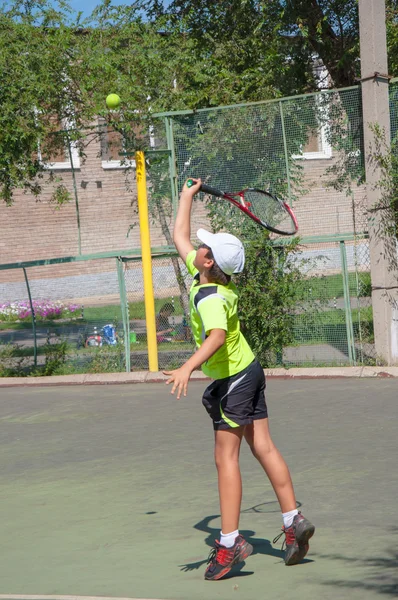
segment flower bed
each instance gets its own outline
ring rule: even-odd
[[[34,300],[33,307],[37,322],[39,321],[73,318],[80,307],[74,304],[66,305],[60,301],[40,300]],[[19,301],[10,303],[0,304],[0,322],[9,322],[26,321],[32,319],[32,313],[29,301]]]

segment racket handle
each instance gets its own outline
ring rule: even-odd
[[[200,188],[201,191],[208,194],[215,196],[223,196],[224,192],[212,187],[205,184],[202,184]],[[193,184],[194,186],[194,182],[191,178],[187,180],[187,186],[191,188]]]

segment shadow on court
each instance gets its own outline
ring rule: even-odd
[[[233,598],[279,600],[311,598],[365,600],[398,596],[396,503],[398,485],[396,424],[398,415],[396,379],[269,380],[267,393],[271,430],[274,440],[290,466],[300,509],[317,527],[307,558],[302,564],[288,568],[283,564],[282,537],[275,546],[271,541],[281,530],[281,518],[273,490],[243,441],[241,463],[244,490],[240,530],[255,548],[252,556],[236,567],[224,581],[206,582],[203,577],[209,551],[220,531],[216,473],[213,461],[213,433],[211,423],[200,402],[205,383],[192,382],[186,399],[177,401],[164,384],[22,388],[0,388],[0,518],[3,553],[0,563],[0,599],[16,595],[54,599],[56,595],[176,600],[228,599]]]
[[[326,585],[339,589],[340,597],[348,597],[349,590],[362,590],[366,594],[378,596],[398,597],[398,551],[396,550],[398,543],[398,528],[392,527],[389,531],[388,541],[384,555],[380,556],[376,555],[370,558],[353,557],[349,557],[341,555],[321,555],[320,558],[337,562],[343,565],[349,563],[365,569],[367,573],[366,579],[349,581],[343,579],[331,580]]]
[[[249,543],[253,545],[253,555],[260,554],[277,557],[283,559],[283,552],[273,548],[269,540],[257,538],[255,532],[251,530],[242,530],[240,532]],[[219,527],[211,527],[210,523],[215,520],[220,518],[219,514],[206,517],[194,525],[194,528],[207,534],[204,541],[210,550],[214,545],[215,540],[219,538]],[[206,559],[180,566],[182,571],[192,571],[208,564]],[[243,575],[242,571],[242,565],[236,565],[234,569],[231,572],[230,576],[237,575]]]

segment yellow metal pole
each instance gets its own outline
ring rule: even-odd
[[[155,311],[152,274],[151,248],[148,209],[145,161],[144,153],[140,151],[135,152],[136,171],[137,191],[139,215],[141,246],[143,270],[145,309],[147,332],[149,371],[154,372],[158,371],[158,360]]]

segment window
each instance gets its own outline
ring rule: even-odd
[[[326,125],[320,125],[318,129],[315,129],[310,132],[307,143],[302,147],[302,154],[294,156],[294,158],[313,159],[326,159],[332,157],[332,149],[330,144],[327,139]]]
[[[99,124],[100,138],[101,154],[102,164],[103,168],[125,168],[128,164],[122,164],[123,158],[120,153],[124,151],[124,146],[122,134],[111,128],[104,119],[100,119]]]
[[[104,118],[99,118],[99,124],[100,138],[102,165],[103,169],[117,169],[130,167],[135,165],[134,157],[124,157],[122,153],[126,150],[126,145],[122,134],[110,126]],[[142,142],[146,136],[150,147],[155,147],[156,142],[153,132],[153,128],[149,127],[149,132],[145,135],[142,130],[142,126],[138,124],[133,127],[133,135]]]
[[[59,144],[56,139],[57,133],[66,130],[70,127],[70,123],[60,123],[56,117],[50,117],[50,122],[53,126],[54,134],[50,134],[46,140],[39,142],[37,155],[40,161],[44,162],[45,169],[54,170],[80,169],[80,159],[76,143],[72,141],[70,143],[70,154],[67,144],[67,139],[65,135],[62,135],[64,141],[64,145]]]
[[[332,148],[328,140],[328,108],[326,102],[326,106],[322,107],[321,102],[321,97],[318,96],[315,101],[318,106],[317,109],[320,116],[319,122],[319,126],[309,132],[307,143],[303,146],[299,155],[294,155],[293,158],[312,159],[327,159],[332,157]],[[321,64],[319,64],[314,67],[314,73],[317,80],[319,89],[323,89],[328,88],[330,78],[327,69]]]

